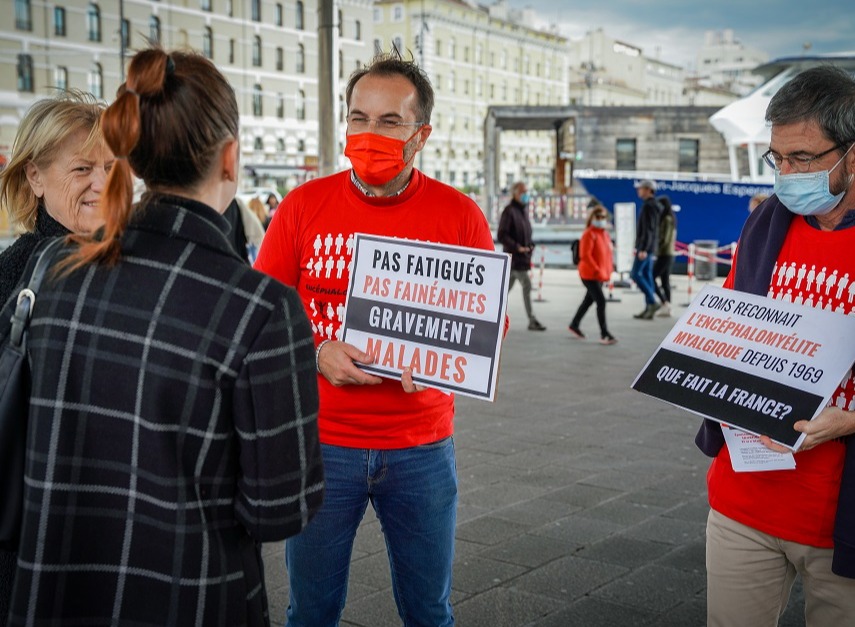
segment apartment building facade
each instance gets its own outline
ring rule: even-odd
[[[168,49],[191,48],[202,52],[216,64],[235,89],[241,114],[241,145],[245,185],[276,184],[285,190],[316,174],[318,158],[318,0],[57,0],[49,3],[30,0],[2,0],[14,6],[14,20],[0,27],[0,155],[9,155],[19,121],[33,101],[67,88],[86,90],[109,103],[124,79],[124,65],[134,51],[156,41]],[[347,75],[372,56],[372,0],[337,0],[334,25],[334,93],[343,93]],[[343,150],[344,132],[343,98],[339,99],[337,135]],[[343,155],[339,166],[347,167]]]
[[[484,123],[488,106],[497,104],[518,105],[559,105],[567,102],[566,38],[533,28],[530,12],[510,10],[503,1],[487,6],[465,0],[377,0],[373,8],[374,51],[387,51],[396,48],[406,56],[411,55],[427,73],[435,90],[435,107],[431,122],[433,132],[416,165],[428,174],[466,191],[479,191],[484,181]],[[547,188],[552,186],[556,146],[554,132],[504,132],[500,148],[501,184],[507,186],[516,179],[525,179],[530,186]]]

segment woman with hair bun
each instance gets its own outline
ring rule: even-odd
[[[212,63],[199,54],[148,49],[134,55],[116,99],[102,117],[103,136],[116,158],[101,199],[104,226],[92,235],[71,235],[71,252],[50,271],[34,306],[29,343],[33,371],[26,466],[25,507],[10,625],[269,625],[260,543],[283,539],[302,530],[322,502],[323,478],[316,422],[318,404],[312,332],[297,292],[246,266],[230,246],[222,213],[236,193],[239,162],[238,108],[232,88]],[[147,185],[139,204],[132,204],[132,171]],[[0,338],[8,332],[9,307],[0,315]]]

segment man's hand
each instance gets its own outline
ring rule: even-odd
[[[352,345],[339,341],[329,341],[322,346],[318,355],[318,370],[333,386],[340,387],[346,385],[375,385],[382,382],[382,378],[368,373],[357,367],[354,362],[369,364],[373,362],[371,356]]]
[[[835,407],[826,407],[816,418],[810,421],[804,420],[797,421],[793,426],[795,430],[806,435],[802,445],[797,452],[807,451],[825,442],[855,433],[855,412],[846,411]],[[781,453],[792,452],[791,449],[775,443],[767,436],[761,436],[760,440],[768,449]]]
[[[402,371],[401,381],[403,389],[406,393],[415,393],[424,391],[428,387],[420,385],[414,383],[412,376],[412,372],[410,368],[406,368]]]
[[[639,260],[645,260],[648,256],[648,255],[647,251],[638,251],[637,255]]]
[[[531,251],[531,248],[526,246],[518,245],[517,250],[518,253],[526,253]]]

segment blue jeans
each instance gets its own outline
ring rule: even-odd
[[[636,254],[630,274],[631,279],[636,283],[645,296],[645,301],[647,305],[651,305],[655,304],[655,287],[653,277],[653,267],[654,257],[649,254],[643,261]]]
[[[326,489],[322,507],[304,531],[286,541],[286,558],[290,587],[287,627],[333,627],[338,625],[345,604],[351,554],[356,531],[370,500],[380,522],[385,538],[390,565],[393,591],[399,614],[405,627],[444,627],[454,625],[450,599],[457,498],[457,477],[452,437],[434,443],[411,448],[387,450],[359,449],[322,445]]]

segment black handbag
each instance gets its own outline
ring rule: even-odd
[[[57,252],[63,248],[64,238],[54,238],[41,248],[36,264],[27,286],[18,293],[15,310],[11,319],[11,328],[0,349],[0,548],[15,550],[19,539],[23,507],[24,470],[30,391],[30,371],[27,352],[27,330],[39,287]]]

